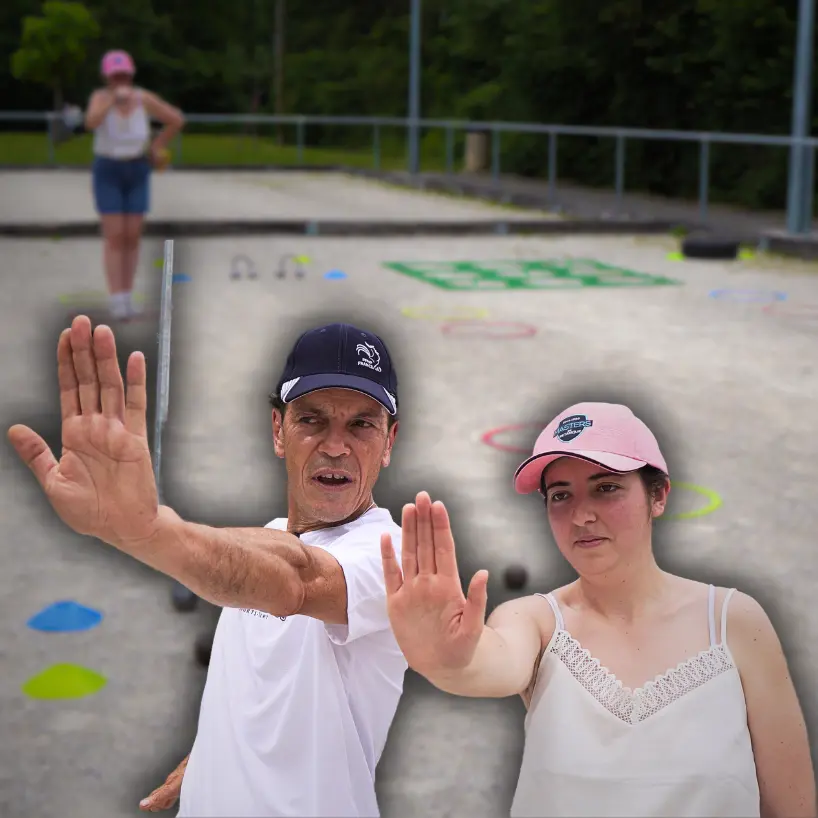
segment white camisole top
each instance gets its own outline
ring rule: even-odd
[[[721,641],[717,641],[715,623],[715,587],[709,587],[710,647],[637,689],[630,690],[586,651],[565,629],[561,612],[553,594],[545,595],[556,616],[556,629],[542,656],[526,719],[524,754],[511,814],[515,818],[626,816],[652,818],[684,818],[757,817],[761,814],[759,790],[742,683],[727,643],[727,606],[735,588],[728,592],[722,608]]]
[[[144,154],[150,139],[150,120],[144,107],[140,91],[136,90],[137,104],[127,117],[118,112],[114,105],[94,132],[93,149],[94,155],[115,159],[126,160],[138,158]]]

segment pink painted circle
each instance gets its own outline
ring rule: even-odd
[[[482,443],[501,451],[530,455],[533,445],[526,448],[518,446],[514,446],[497,441],[497,437],[503,434],[524,429],[537,429],[541,431],[544,427],[544,424],[525,423],[502,426],[491,429],[483,434],[480,439]]]
[[[491,340],[508,340],[532,337],[537,334],[537,327],[523,322],[484,321],[478,320],[464,320],[444,323],[441,327],[442,334],[451,337],[470,338],[481,337]]]

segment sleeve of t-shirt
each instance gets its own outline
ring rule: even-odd
[[[329,624],[324,625],[330,640],[337,645],[346,645],[362,637],[390,628],[386,604],[386,594],[380,546],[380,530],[372,526],[372,531],[360,536],[344,538],[336,543],[330,550],[341,566],[346,580],[348,625]],[[389,526],[396,555],[400,560],[401,529],[396,526]]]

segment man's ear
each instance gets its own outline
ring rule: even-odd
[[[399,421],[396,421],[390,429],[388,433],[386,447],[382,459],[382,467],[386,467],[390,464],[392,450],[398,431]]]
[[[281,458],[284,458],[284,444],[283,440],[284,432],[284,419],[279,409],[273,408],[272,413],[272,421],[274,448],[276,455]]]

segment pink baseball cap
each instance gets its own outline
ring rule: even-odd
[[[129,54],[122,50],[113,50],[108,52],[103,56],[101,64],[101,72],[103,76],[108,77],[114,74],[120,73],[135,74],[136,70],[133,60]]]
[[[595,463],[612,472],[627,473],[649,465],[667,473],[667,467],[655,437],[648,427],[625,405],[587,402],[571,406],[549,423],[536,440],[532,455],[517,468],[514,478],[516,492],[525,494],[540,490],[542,473],[549,464],[562,457],[571,457]]]

